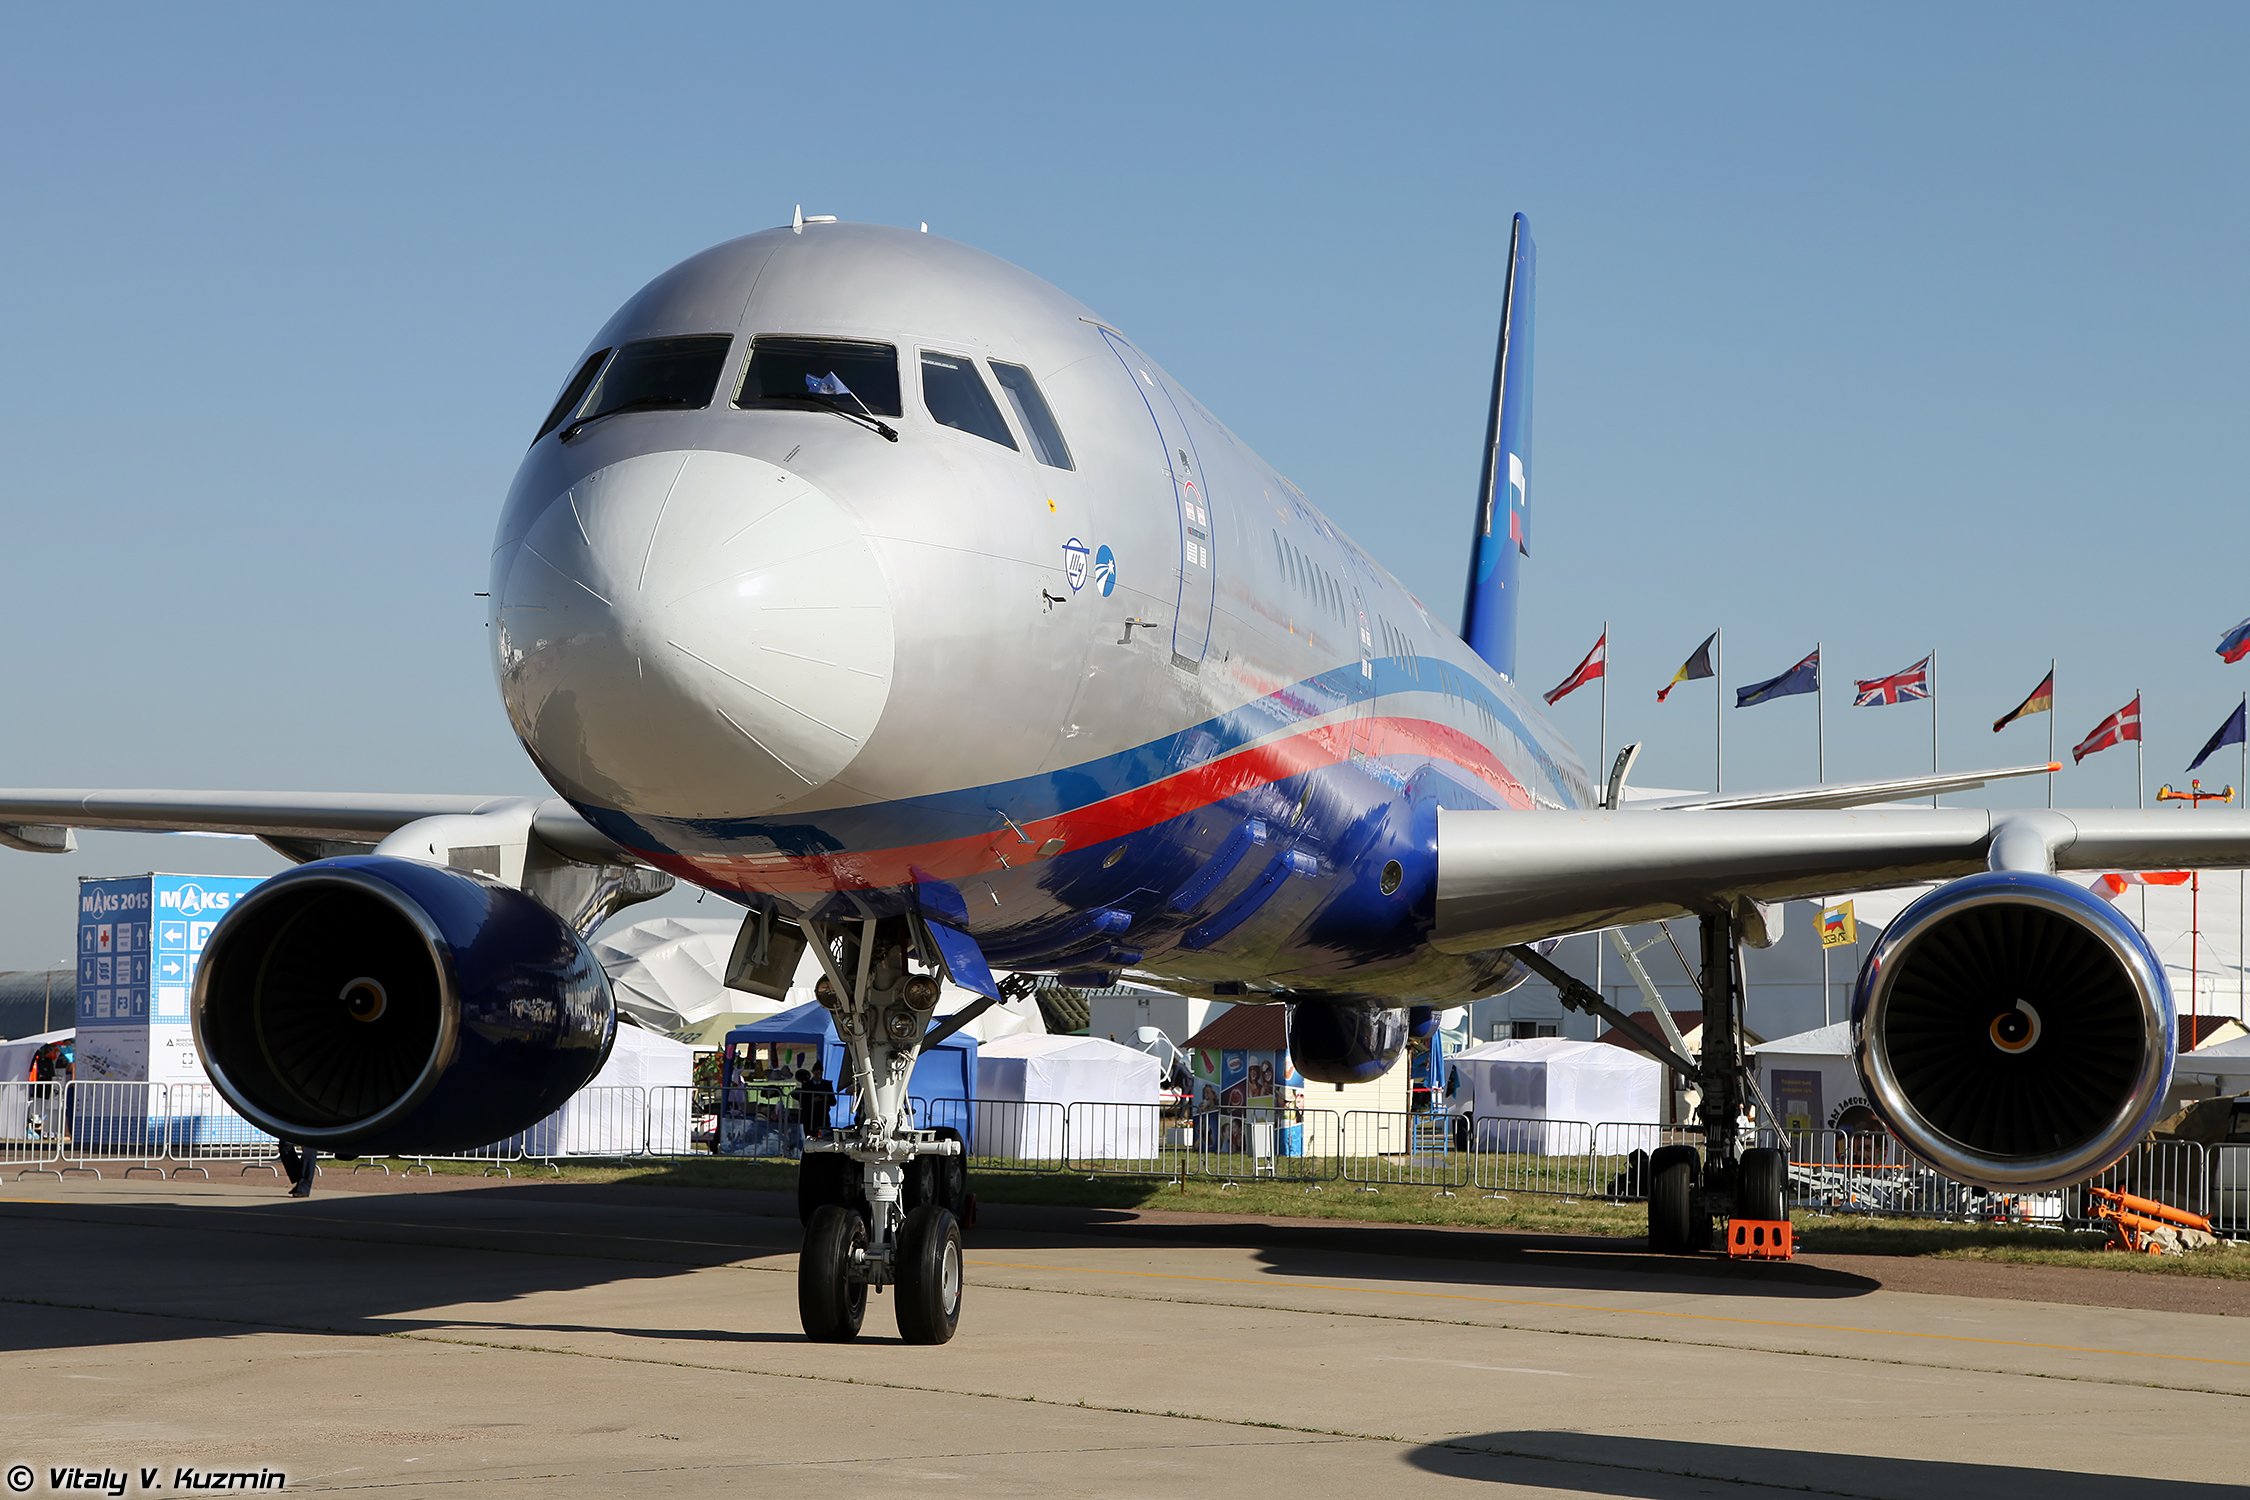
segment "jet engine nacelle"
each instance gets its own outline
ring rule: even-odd
[[[284,1140],[344,1154],[441,1154],[501,1141],[546,1117],[597,1073],[615,1040],[616,1014],[606,975],[573,930],[534,898],[490,879],[413,859],[352,855],[307,863],[273,877],[233,906],[209,938],[195,982],[192,1025],[203,1063],[219,1092],[243,1117]]]
[[[1342,1084],[1366,1082],[1386,1074],[1405,1047],[1408,1032],[1407,1011],[1402,1008],[1367,1007],[1347,1002],[1295,1001],[1288,1003],[1287,1033],[1290,1063],[1308,1081]]]
[[[2134,925],[2090,892],[2050,874],[1993,872],[1952,881],[1906,907],[1869,953],[1856,985],[1852,1017],[1855,1062],[1868,1098],[1888,1126],[1915,1155],[1950,1177],[1993,1189],[2032,1190],[2078,1181],[2111,1165],[2151,1127],[2166,1095],[2174,1060],[2174,1007],[2161,962]]]

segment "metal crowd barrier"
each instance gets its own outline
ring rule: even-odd
[[[1062,1156],[1067,1169],[1097,1175],[1176,1176],[1184,1153],[1176,1148],[1168,1153],[1164,1141],[1163,1105],[1151,1103],[1077,1102],[1068,1105],[1065,1112]]]
[[[547,1119],[516,1137],[524,1159],[550,1163],[563,1157],[624,1158],[642,1156],[647,1144],[647,1107],[645,1090],[639,1086],[603,1085],[583,1088]]]
[[[2250,1235],[2250,1145],[2226,1143],[2206,1148],[2206,1214],[2210,1218],[2214,1232],[2234,1237]]]
[[[172,1171],[195,1170],[208,1177],[211,1163],[235,1164],[243,1172],[262,1167],[280,1175],[277,1139],[250,1123],[223,1100],[213,1085],[206,1083],[175,1083],[167,1086],[166,1159],[173,1164]]]
[[[73,1080],[65,1086],[63,1104],[64,1138],[60,1155],[65,1171],[84,1171],[99,1177],[103,1166],[115,1168],[124,1176],[140,1169],[167,1176],[164,1165],[169,1127],[166,1085],[142,1081],[106,1080]]]
[[[694,1106],[696,1090],[694,1086],[671,1085],[648,1088],[644,1132],[646,1154],[652,1157],[676,1157],[708,1153],[695,1139],[696,1121]]]
[[[1468,1185],[1470,1150],[1457,1149],[1453,1116],[1417,1116],[1402,1112],[1349,1111],[1342,1115],[1338,1151],[1339,1176],[1345,1181],[1372,1187],[1392,1185],[1455,1189]]]
[[[1267,1180],[1300,1183],[1332,1181],[1337,1170],[1341,1123],[1335,1111],[1281,1107],[1231,1107],[1198,1112],[1181,1124],[1168,1124],[1178,1153],[1177,1175],[1224,1181]]]

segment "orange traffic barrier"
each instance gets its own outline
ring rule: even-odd
[[[1726,1244],[1728,1257],[1759,1260],[1793,1260],[1793,1229],[1789,1221],[1761,1221],[1742,1219],[1733,1219],[1728,1222]]]

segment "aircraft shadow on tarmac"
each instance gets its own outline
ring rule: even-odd
[[[574,1324],[544,1321],[525,1298],[666,1278],[797,1249],[795,1222],[650,1207],[533,1203],[519,1190],[497,1188],[428,1194],[319,1195],[308,1201],[230,1197],[209,1204],[48,1200],[0,1205],[0,1254],[10,1269],[0,1293],[0,1351],[201,1338],[264,1329],[376,1334],[456,1328],[475,1338],[577,1329]],[[769,1331],[714,1331],[708,1290],[689,1294],[683,1282],[678,1327],[604,1327],[629,1336],[737,1342],[802,1341],[795,1324]]]
[[[1208,1222],[1148,1222],[1114,1210],[992,1207],[967,1248],[971,1251],[1005,1249],[1010,1243],[1052,1248],[1059,1239],[1093,1248],[1132,1244],[1246,1248],[1276,1277],[1401,1280],[1396,1258],[1449,1263],[1448,1277],[1494,1286],[1571,1291],[1650,1291],[1819,1300],[1859,1297],[1881,1288],[1879,1280],[1813,1265],[1732,1262],[1716,1257],[1651,1256],[1638,1241],[1589,1236],[1468,1232],[1404,1225],[1214,1219]]]
[[[407,1193],[328,1193],[306,1201],[230,1195],[203,1201],[0,1200],[0,1252],[11,1268],[0,1302],[111,1313],[101,1318],[0,1315],[0,1351],[209,1337],[227,1326],[375,1334],[454,1328],[473,1338],[587,1332],[710,1343],[797,1342],[797,1328],[713,1329],[708,1289],[681,1289],[674,1328],[543,1321],[526,1298],[684,1276],[706,1267],[794,1255],[801,1231],[777,1194],[671,1193],[557,1184]],[[1106,1210],[995,1208],[966,1244],[971,1261],[1016,1249],[1049,1251],[1178,1246],[1248,1249],[1270,1275],[1332,1282],[1417,1280],[1481,1290],[1650,1291],[1813,1299],[1865,1295],[1877,1282],[1807,1266],[1746,1266],[1645,1256],[1629,1241],[1453,1233],[1402,1226],[1234,1221],[1151,1223]],[[870,1336],[888,1328],[888,1307],[870,1307]]]
[[[1440,1475],[1582,1494],[1656,1500],[1712,1493],[1713,1481],[1730,1486],[1728,1493],[1753,1494],[1762,1489],[1900,1500],[2012,1500],[2113,1500],[2119,1493],[2161,1493],[2192,1499],[2250,1496],[2250,1486],[2170,1480],[2159,1482],[2087,1471],[1803,1451],[1564,1431],[1495,1432],[1419,1447],[1407,1456],[1416,1467]]]

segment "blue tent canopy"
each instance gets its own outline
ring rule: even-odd
[[[725,1041],[730,1051],[738,1043],[759,1043],[818,1048],[822,1074],[841,1094],[830,1123],[847,1126],[856,1116],[848,1091],[851,1083],[846,1052],[826,1008],[813,1001],[728,1031]],[[909,1095],[927,1107],[916,1111],[922,1124],[959,1124],[974,1093],[977,1074],[977,1042],[963,1030],[922,1051],[910,1080]]]

